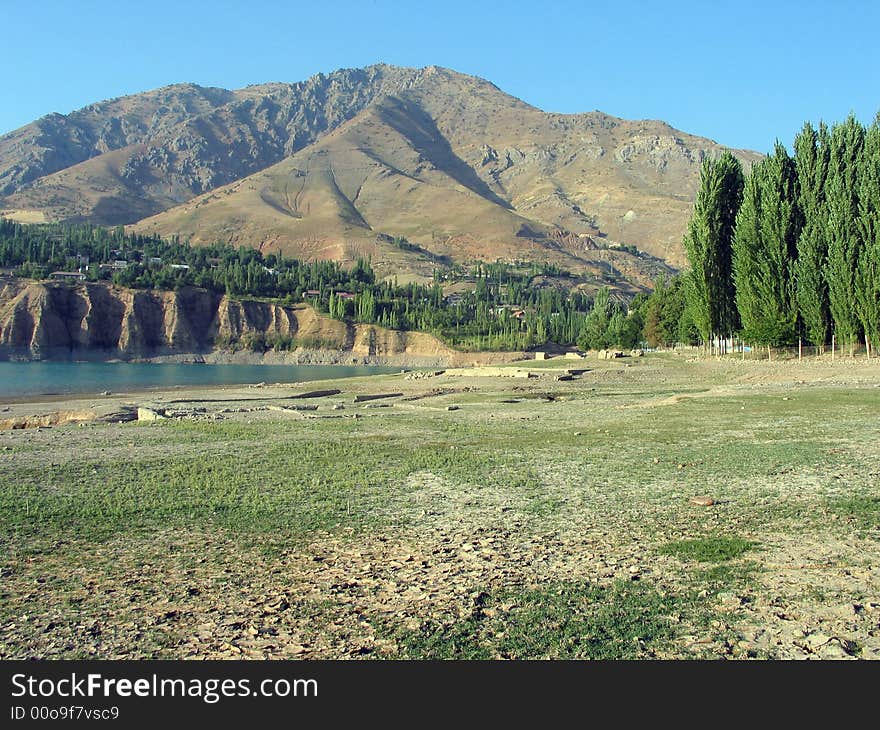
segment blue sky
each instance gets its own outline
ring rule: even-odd
[[[382,62],[408,66],[440,65],[484,77],[515,96],[548,111],[579,112],[597,109],[619,117],[662,119],[684,131],[709,137],[725,145],[768,151],[777,137],[788,145],[804,120],[838,121],[852,111],[867,123],[880,108],[880,4],[875,0],[718,2],[568,2],[538,1],[416,3],[379,0],[319,2],[227,2],[66,0],[0,0],[4,58],[0,134],[52,111],[66,113],[92,102],[182,81],[231,88],[268,81],[299,81],[317,72]]]

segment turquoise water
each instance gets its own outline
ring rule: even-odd
[[[90,363],[64,362],[0,362],[0,398],[40,395],[112,392],[123,392],[180,386],[212,386],[254,383],[286,383],[349,377],[383,373],[399,372],[399,368],[374,366],[253,365],[225,364]]]

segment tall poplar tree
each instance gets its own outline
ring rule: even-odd
[[[744,179],[741,163],[730,152],[726,151],[717,159],[706,159],[702,164],[700,188],[684,240],[684,245],[691,267],[685,279],[685,287],[688,309],[704,343],[711,343],[714,337],[731,335],[738,327],[732,280],[732,243],[735,221],[742,199]]]
[[[845,122],[833,126],[830,138],[830,162],[826,190],[828,209],[826,232],[828,243],[828,254],[825,271],[834,330],[837,341],[852,348],[859,336],[861,328],[857,312],[856,291],[856,273],[862,246],[862,234],[859,229],[858,174],[859,160],[863,150],[865,133],[864,127],[851,115]]]
[[[736,297],[744,337],[758,344],[781,345],[790,343],[796,339],[797,310],[793,274],[797,253],[797,243],[803,224],[799,203],[799,189],[795,164],[783,146],[777,142],[774,152],[753,168],[745,187],[743,202],[738,215],[733,247],[733,263]]]
[[[858,171],[859,214],[858,223],[862,238],[856,269],[855,282],[855,294],[858,316],[864,332],[866,348],[869,357],[880,343],[880,119],[876,119],[866,133]]]
[[[826,226],[828,217],[825,190],[830,154],[828,129],[824,123],[820,124],[818,131],[807,122],[794,141],[796,169],[800,188],[799,202],[804,218],[804,224],[797,242],[797,260],[795,268],[795,290],[798,309],[806,339],[821,349],[827,341],[830,321],[827,284],[825,278],[825,268],[827,256]]]

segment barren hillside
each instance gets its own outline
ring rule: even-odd
[[[570,115],[545,113],[507,94],[485,80],[437,67],[412,69],[380,65],[319,75],[298,84],[273,83],[232,91],[183,84],[96,104],[66,116],[52,114],[0,139],[0,212],[27,220],[87,220],[205,241],[223,240],[308,258],[348,259],[369,254],[384,268],[424,277],[437,257],[548,260],[575,270],[614,270],[632,280],[647,280],[657,269],[657,260],[620,254],[617,247],[628,244],[674,266],[682,264],[681,238],[697,186],[700,161],[725,149],[713,141],[682,133],[659,121],[626,121],[598,112]],[[390,242],[401,236],[422,250],[401,249]],[[758,154],[733,150],[748,167]]]

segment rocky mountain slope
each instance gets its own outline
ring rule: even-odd
[[[713,141],[680,132],[659,121],[624,121],[599,112],[571,115],[546,113],[512,97],[485,80],[441,68],[413,69],[379,65],[318,75],[298,84],[273,83],[232,91],[183,84],[96,104],[68,115],[50,115],[0,139],[0,210],[23,219],[86,220],[187,237],[197,242],[219,239],[299,256],[346,259],[367,253],[399,270],[426,271],[433,255],[463,259],[528,258],[556,261],[571,268],[601,268],[609,241],[632,245],[674,265],[682,263],[681,238],[696,190],[701,160],[724,149]],[[424,250],[420,253],[391,246],[392,237],[404,237]],[[734,151],[747,166],[760,156],[753,152]]]
[[[261,335],[291,337],[299,346],[325,348],[371,358],[410,356],[417,358],[442,358],[454,353],[429,334],[400,332],[362,324],[355,325],[329,319],[306,305],[283,306],[259,301],[238,301],[202,289],[186,288],[176,292],[125,289],[101,283],[76,285],[8,279],[0,281],[0,359],[138,359],[166,355],[210,353],[221,345],[248,340],[248,336]]]

